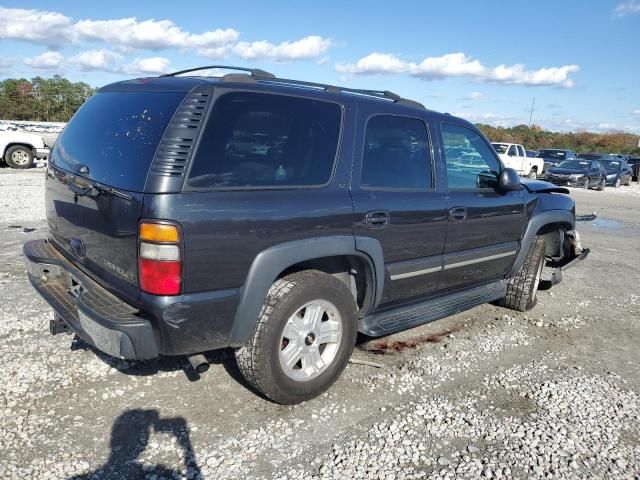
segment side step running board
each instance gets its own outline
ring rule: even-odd
[[[502,298],[506,295],[506,280],[501,280],[496,282],[414,304],[368,315],[361,320],[359,328],[362,333],[371,336],[380,336],[385,335],[420,325],[461,312],[481,304],[489,302]]]

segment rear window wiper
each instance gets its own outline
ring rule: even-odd
[[[112,187],[107,187],[96,183],[85,187],[83,187],[74,183],[70,183],[69,187],[78,197],[83,196],[95,197],[102,193],[108,193],[113,195],[131,201],[133,197],[118,190]]]

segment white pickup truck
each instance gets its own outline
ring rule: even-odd
[[[538,174],[542,173],[544,165],[543,158],[531,157],[526,156],[526,151],[522,145],[509,143],[497,143],[491,143],[499,156],[505,167],[512,168],[516,170],[521,176],[526,176],[530,178],[537,178]]]
[[[0,130],[0,159],[4,159],[8,166],[19,169],[23,169],[30,168],[33,164],[35,159],[42,159],[48,156],[50,152],[40,135],[31,133],[11,130]]]

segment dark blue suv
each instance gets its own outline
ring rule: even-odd
[[[562,188],[540,181],[521,181],[515,171],[504,168],[491,146],[474,125],[450,115],[434,112],[388,91],[359,90],[278,78],[262,70],[234,69],[242,72],[216,77],[189,76],[195,69],[165,76],[124,81],[103,87],[80,108],[56,142],[46,173],[46,202],[49,238],[24,245],[30,282],[54,309],[51,333],[70,331],[109,355],[131,359],[149,359],[164,355],[185,355],[199,372],[208,368],[203,352],[230,346],[235,349],[238,366],[250,384],[278,403],[296,403],[320,394],[338,378],[352,352],[357,332],[379,337],[493,301],[521,311],[533,308],[543,268],[549,268],[548,282],[558,283],[564,269],[586,256],[574,227],[574,203]]]

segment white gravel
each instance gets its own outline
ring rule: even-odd
[[[211,355],[212,369],[198,382],[189,382],[182,370],[183,359],[163,359],[156,362],[127,362],[100,355],[66,335],[51,337],[46,330],[51,311],[27,284],[20,258],[21,242],[45,234],[42,200],[43,171],[16,172],[0,168],[3,207],[0,211],[0,281],[2,313],[0,328],[0,479],[233,479],[376,479],[581,478],[640,479],[640,358],[638,351],[640,299],[634,286],[640,279],[640,266],[626,260],[640,245],[623,229],[614,235],[594,228],[582,237],[594,249],[586,264],[567,273],[565,283],[550,292],[541,293],[537,307],[525,315],[487,305],[403,335],[377,340],[356,350],[354,355],[382,364],[382,369],[350,364],[339,383],[319,398],[295,407],[276,406],[264,400],[238,383],[228,351]],[[615,288],[601,279],[613,261],[626,265]],[[388,346],[384,354],[373,354],[379,341]],[[28,233],[16,225],[37,228]],[[407,342],[408,338],[431,340]]]
[[[35,168],[24,171],[7,168],[0,168],[0,223],[14,223],[18,224],[29,223],[41,220],[46,217],[44,198],[44,192],[45,168]]]

